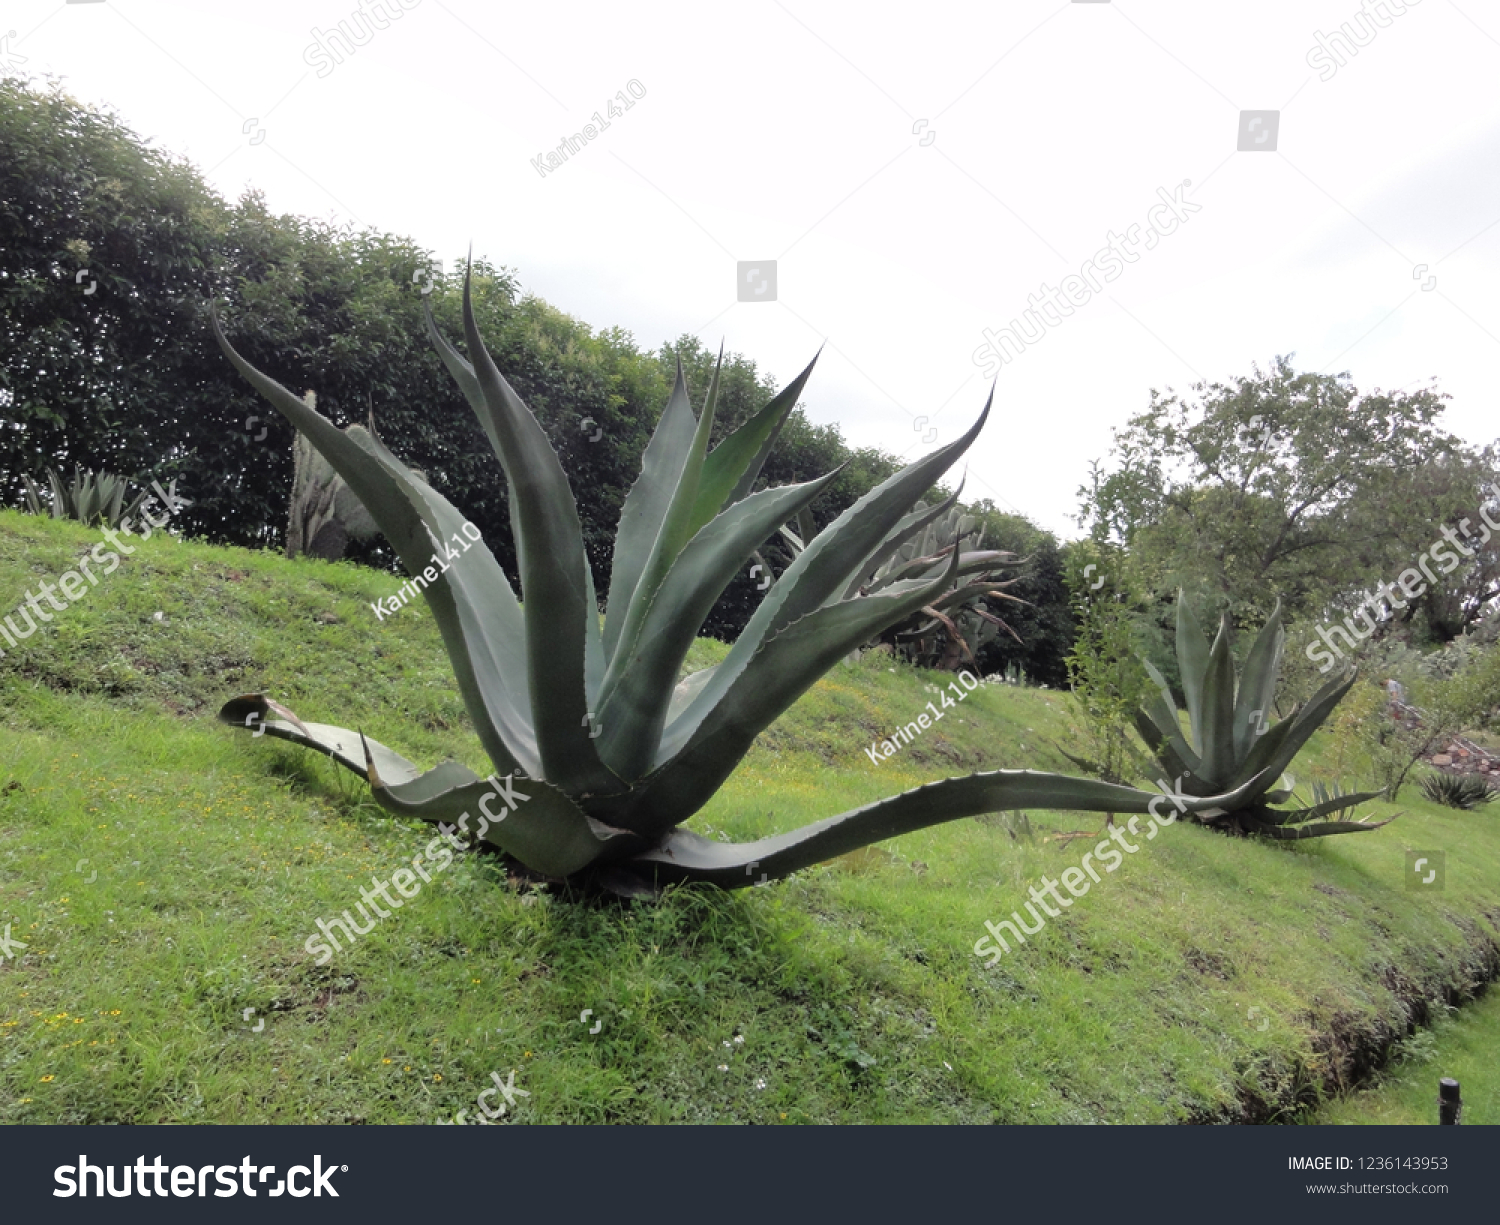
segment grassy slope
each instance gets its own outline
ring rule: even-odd
[[[316,755],[230,731],[211,717],[226,696],[264,688],[307,718],[360,728],[425,765],[451,754],[484,771],[429,614],[416,605],[379,624],[368,603],[400,586],[391,575],[156,539],[0,663],[0,920],[29,946],[0,967],[0,1122],[432,1122],[469,1111],[495,1071],[529,1094],[509,1116],[524,1121],[1194,1121],[1274,1118],[1361,1074],[1440,999],[1460,1000],[1500,962],[1500,820],[1431,807],[1412,789],[1401,820],[1378,832],[1285,847],[1250,844],[1175,825],[990,971],[970,951],[985,923],[1020,906],[1028,887],[1079,862],[1087,845],[1014,841],[994,818],[925,830],[763,890],[679,890],[658,906],[590,906],[521,886],[491,857],[465,856],[371,933],[320,968],[302,947],[316,920],[354,907],[359,888],[412,860],[432,831],[381,813],[350,776]],[[863,747],[921,711],[936,678],[871,658],[834,671],[767,734],[694,828],[739,840],[792,827],[945,775],[998,766],[1068,769],[1050,744],[1068,735],[1063,696],[985,687],[892,761],[873,766]],[[100,538],[80,527],[0,511],[0,615]],[[1407,849],[1447,852],[1446,890],[1419,894],[1404,888]],[[1100,827],[1095,816],[1031,813],[1038,834]],[[723,651],[701,642],[697,667]]]
[[[1431,1125],[1438,1120],[1437,1100],[1440,1078],[1450,1077],[1460,1082],[1463,1102],[1463,1124],[1500,1124],[1500,990],[1491,990],[1477,1003],[1449,1015],[1446,1009],[1434,1018],[1432,1028],[1420,1030],[1399,1045],[1395,1057],[1370,1088],[1334,1100],[1310,1116],[1311,1123],[1344,1125],[1397,1124]]]

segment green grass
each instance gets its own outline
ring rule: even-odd
[[[1098,816],[1031,812],[1037,841],[1014,840],[999,817],[962,821],[904,837],[764,889],[673,889],[660,904],[625,906],[553,894],[508,875],[498,858],[465,854],[388,919],[322,966],[303,948],[317,921],[356,905],[360,889],[420,855],[434,831],[377,809],[355,778],[316,755],[225,727],[212,718],[226,697],[264,689],[308,719],[359,728],[426,766],[451,755],[487,773],[425,605],[378,622],[368,605],[401,585],[390,574],[155,538],[0,662],[0,920],[28,946],[0,964],[0,1122],[439,1122],[469,1112],[495,1072],[526,1093],[506,1122],[1167,1122],[1284,1120],[1364,1077],[1420,1024],[1470,995],[1500,968],[1500,823],[1496,814],[1453,812],[1404,792],[1402,819],[1377,832],[1274,847],[1175,824],[991,970],[971,952],[986,919],[1008,916],[1035,883],[1079,862],[1088,845],[1044,838],[1102,826]],[[863,748],[916,716],[947,680],[874,655],[835,670],[769,730],[693,828],[736,841],[788,829],[947,775],[1000,766],[1072,770],[1053,745],[1069,736],[1068,700],[1057,693],[984,686],[888,763],[872,765]],[[69,568],[100,536],[80,526],[0,511],[0,616]],[[1447,852],[1444,891],[1406,889],[1407,850]],[[725,648],[700,642],[692,666],[713,662]],[[1297,773],[1319,760],[1317,738]]]
[[[1500,990],[1490,989],[1479,1002],[1459,1010],[1443,1009],[1435,1018],[1431,1028],[1418,1031],[1399,1045],[1392,1061],[1373,1086],[1330,1103],[1310,1117],[1311,1122],[1321,1124],[1436,1124],[1439,1079],[1452,1078],[1460,1083],[1463,1103],[1462,1124],[1500,1125]]]

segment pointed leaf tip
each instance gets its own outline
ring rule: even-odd
[[[359,733],[362,748],[365,756],[367,778],[372,790],[383,790],[385,785],[381,780],[370,749],[361,729]]]

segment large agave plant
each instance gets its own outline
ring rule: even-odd
[[[507,476],[524,606],[487,547],[475,545],[439,574],[430,564],[435,548],[460,533],[461,513],[372,436],[364,446],[235,353],[214,320],[215,335],[232,363],[320,451],[362,501],[411,573],[433,576],[424,588],[478,735],[499,776],[525,798],[481,831],[482,838],[546,877],[584,876],[623,893],[666,881],[703,880],[730,887],[759,883],[880,840],[956,818],[1027,806],[1147,813],[1153,792],[1030,771],[994,771],[940,782],[758,842],[722,845],[679,827],[716,793],[760,732],[852,648],[931,602],[952,583],[956,552],[942,575],[892,582],[870,595],[859,590],[885,558],[952,506],[905,513],[973,442],[990,409],[962,437],[887,479],[813,539],[767,592],[744,632],[721,664],[678,678],[687,653],[716,599],[756,549],[821,492],[832,478],[751,492],[775,438],[813,366],[709,453],[718,374],[696,421],[681,371],[622,510],[602,625],[569,483],[538,422],[497,370],[478,333],[465,281],[464,322],[468,361],[439,334],[428,312],[429,337],[479,419]],[[377,802],[394,812],[446,823],[478,810],[497,785],[450,761],[424,773],[398,753],[343,728],[308,722],[256,693],[225,704],[221,719],[321,751],[368,779]]]
[[[1232,656],[1232,627],[1226,611],[1212,647],[1181,592],[1176,605],[1176,645],[1181,681],[1188,708],[1192,744],[1183,736],[1178,708],[1164,677],[1149,661],[1142,661],[1161,693],[1137,711],[1136,726],[1160,764],[1186,796],[1234,794],[1214,812],[1198,811],[1192,819],[1230,832],[1290,840],[1375,829],[1389,822],[1328,819],[1384,792],[1342,793],[1338,788],[1316,790],[1312,806],[1287,809],[1273,807],[1292,798],[1294,783],[1282,776],[1306,741],[1330,714],[1354,682],[1354,673],[1331,679],[1305,705],[1274,725],[1270,719],[1285,638],[1278,605],[1254,642],[1237,686]]]

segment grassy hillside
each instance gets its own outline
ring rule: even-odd
[[[503,1122],[1172,1122],[1277,1120],[1364,1075],[1399,1039],[1500,972],[1500,816],[1435,808],[1409,789],[1400,820],[1380,831],[1289,846],[1262,846],[1175,824],[990,970],[972,952],[985,924],[1021,906],[1028,888],[1079,862],[1088,845],[1050,836],[1101,829],[1097,816],[1031,812],[1032,841],[997,816],[924,830],[763,889],[673,891],[658,905],[591,904],[510,878],[496,856],[464,855],[371,932],[321,966],[303,946],[319,921],[355,907],[361,890],[422,854],[434,831],[379,811],[353,777],[315,754],[225,728],[212,717],[227,696],[264,689],[308,719],[360,728],[425,766],[451,755],[487,774],[424,605],[378,621],[369,604],[400,587],[392,575],[154,538],[0,661],[0,928],[27,945],[0,963],[0,1122],[438,1122],[468,1112],[497,1079],[521,1090]],[[984,686],[891,761],[873,764],[864,748],[919,713],[947,680],[873,656],[835,670],[769,731],[693,828],[737,841],[787,829],[949,774],[1002,766],[1070,770],[1053,745],[1070,735],[1064,695]],[[101,536],[80,526],[0,511],[0,616],[71,567]],[[1406,852],[1446,853],[1443,890],[1409,890]],[[724,648],[702,641],[692,665],[710,663]],[[1311,776],[1320,744],[1295,769]]]
[[[1369,1088],[1335,1099],[1309,1117],[1316,1124],[1356,1125],[1433,1124],[1438,1118],[1437,1099],[1440,1079],[1446,1077],[1460,1081],[1463,1103],[1463,1124],[1500,1124],[1500,991],[1491,989],[1481,1001],[1461,1009],[1442,1008],[1430,1028],[1418,1030],[1397,1047],[1393,1057]]]

